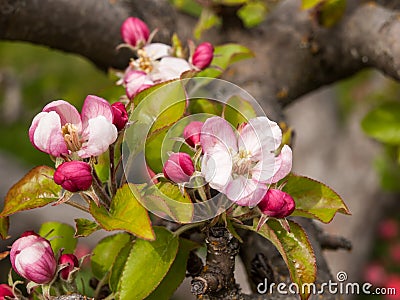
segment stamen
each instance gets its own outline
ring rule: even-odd
[[[82,144],[79,138],[78,132],[73,124],[67,123],[62,128],[62,133],[68,149],[73,152],[77,151],[82,148]]]
[[[150,58],[143,49],[140,49],[137,51],[139,58],[136,60],[138,68],[147,73],[149,73],[153,70],[153,66],[152,62]]]

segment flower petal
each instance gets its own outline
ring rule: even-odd
[[[275,183],[282,179],[290,173],[292,166],[292,152],[291,148],[287,145],[284,145],[282,149],[280,154],[276,157],[276,159],[280,165],[278,170],[275,173],[270,183]]]
[[[82,158],[85,158],[93,156],[97,156],[105,152],[109,147],[116,140],[118,133],[116,128],[104,115],[100,115],[96,117],[89,119],[88,122],[87,130],[86,130],[88,138],[87,142],[83,143],[81,150],[78,151],[78,155]]]
[[[85,137],[87,137],[87,132],[85,132],[88,125],[89,120],[95,118],[99,116],[104,116],[111,124],[113,120],[113,115],[111,106],[109,102],[99,97],[91,95],[88,95],[85,100],[82,109],[81,117],[82,119],[82,127],[83,125],[82,131],[85,133],[81,134]]]
[[[142,90],[154,84],[145,72],[136,70],[131,70],[124,76],[124,81],[126,89],[126,93],[128,97],[130,99]]]
[[[152,60],[156,60],[171,55],[171,46],[161,43],[152,43],[143,47],[143,49],[148,57]]]
[[[237,204],[243,206],[255,207],[262,199],[267,190],[267,186],[258,184],[256,181],[247,178],[243,176],[239,176],[231,181],[226,188],[226,194],[229,199],[233,201]]]
[[[179,78],[182,73],[191,69],[189,63],[185,60],[180,58],[172,57],[163,57],[159,63],[155,62],[155,67],[151,74],[151,79],[154,81],[166,81]]]
[[[44,107],[42,111],[45,112],[49,112],[53,111],[57,113],[59,115],[61,123],[61,126],[63,126],[67,123],[73,124],[78,131],[79,133],[81,130],[82,126],[81,121],[81,117],[79,113],[75,107],[69,103],[63,100],[59,100],[51,102]]]
[[[228,152],[230,151],[237,152],[237,139],[231,125],[224,119],[220,117],[216,116],[217,117],[212,117],[206,120],[201,130],[200,143],[204,152],[208,152],[213,151],[213,149],[217,144],[219,148],[225,148]]]
[[[281,139],[281,131],[278,125],[273,125],[277,123],[271,121],[266,117],[258,117],[253,119],[249,120],[248,124],[246,124],[240,132],[240,137],[238,140],[239,150],[245,150],[250,152],[254,160],[262,160],[264,155],[270,156],[267,153],[272,153],[280,146],[280,139],[277,145],[278,138]]]
[[[215,151],[205,153],[203,157],[202,162],[201,171],[205,179],[209,183],[211,187],[221,192],[224,192],[225,187],[231,179],[232,165],[232,159],[230,153],[227,148],[218,143],[214,149]]]
[[[61,129],[61,122],[59,114],[53,110],[49,112],[42,112],[36,115],[29,130],[29,134],[32,144],[38,149],[53,156],[58,157],[62,155],[68,155],[68,150]]]

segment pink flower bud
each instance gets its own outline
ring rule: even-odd
[[[92,183],[92,179],[91,168],[89,164],[85,162],[79,161],[71,161],[62,163],[56,170],[53,177],[56,184],[60,185],[66,190],[72,192],[83,191],[88,190]]]
[[[293,199],[289,194],[277,189],[269,189],[261,201],[258,205],[262,213],[270,217],[281,218],[287,217],[294,211],[295,207],[295,203]]]
[[[49,283],[54,278],[57,265],[55,257],[49,241],[35,234],[31,234],[28,232],[14,242],[10,252],[10,258],[13,269],[21,276],[36,283],[41,284]]]
[[[0,300],[5,300],[6,298],[4,297],[15,298],[15,295],[14,295],[11,287],[6,284],[0,284]]]
[[[183,133],[185,140],[190,146],[195,147],[198,143],[199,145],[200,141],[201,129],[204,123],[199,121],[193,121],[186,126]]]
[[[137,18],[133,17],[130,17],[124,21],[121,27],[121,33],[122,37],[125,42],[126,43],[131,45],[135,47],[139,45],[140,43],[145,44],[147,41],[149,37],[150,33],[148,26],[141,20]]]
[[[208,67],[210,64],[213,58],[214,47],[210,43],[206,42],[204,42],[199,45],[195,50],[192,59],[192,64],[199,69],[202,70]]]
[[[120,102],[115,102],[115,103],[111,105],[112,110],[113,114],[113,123],[117,128],[118,130],[122,130],[125,126],[128,121],[128,114],[127,112],[124,104]]]
[[[164,165],[163,172],[166,178],[177,183],[182,183],[190,181],[190,177],[194,172],[194,166],[191,157],[187,153],[183,153],[179,152],[180,153],[175,153],[171,154],[169,158]]]
[[[60,271],[60,277],[64,280],[68,280],[69,275],[71,271],[75,268],[79,267],[79,262],[76,256],[72,254],[62,254],[59,259],[58,262],[59,265],[68,265]]]

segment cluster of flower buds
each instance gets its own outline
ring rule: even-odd
[[[236,134],[229,123],[221,117],[211,117],[204,122],[194,121],[190,123],[184,128],[183,135],[186,144],[199,154],[199,149],[202,154],[200,172],[210,187],[224,194],[232,201],[241,206],[253,207],[258,206],[265,217],[284,218],[291,214],[295,208],[295,202],[290,195],[278,189],[268,188],[269,185],[274,184],[290,173],[292,162],[292,152],[288,145],[281,146],[282,133],[278,125],[264,117],[254,118],[245,123],[239,125]],[[164,177],[179,184],[189,182],[196,169],[190,154],[180,152],[172,153],[164,165],[163,170]]]
[[[32,231],[27,231],[21,235],[21,237],[14,242],[11,248],[10,255],[10,260],[13,268],[17,274],[24,278],[37,284],[48,284],[54,281],[57,277],[57,270],[59,270],[60,278],[64,280],[69,280],[69,277],[74,268],[79,268],[79,262],[75,255],[71,254],[63,254],[58,258],[58,263],[49,241]],[[2,295],[13,296],[10,293],[10,289],[4,286],[0,286],[0,300]]]
[[[175,50],[171,46],[161,43],[152,43],[151,39],[153,35],[146,24],[138,18],[130,17],[124,21],[121,27],[121,32],[122,38],[128,47],[135,51],[135,59],[132,59],[128,67],[125,71],[118,83],[125,87],[128,98],[131,98],[141,91],[157,83],[179,78],[183,72],[192,70],[197,71],[203,70],[211,64],[214,54],[214,48],[210,43],[206,42],[202,43],[195,48],[191,57],[187,60],[183,57],[178,57],[173,53],[180,52]]]

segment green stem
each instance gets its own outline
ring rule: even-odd
[[[69,201],[65,203],[71,206],[81,210],[85,212],[89,213],[89,209],[86,207],[77,203],[72,201]]]
[[[173,234],[176,236],[178,236],[191,229],[194,228],[198,227],[204,224],[204,222],[201,222],[197,223],[193,223],[184,225],[178,228]]]
[[[109,195],[104,191],[103,186],[103,185],[94,168],[93,169],[93,179],[94,177],[93,186],[94,190],[98,196],[99,196],[103,203],[107,208],[109,208],[111,204],[111,199]]]
[[[98,299],[99,295],[101,291],[101,289],[106,283],[107,285],[108,278],[109,280],[109,275],[110,275],[108,271],[104,276],[98,283],[96,288],[94,292],[94,299]]]

